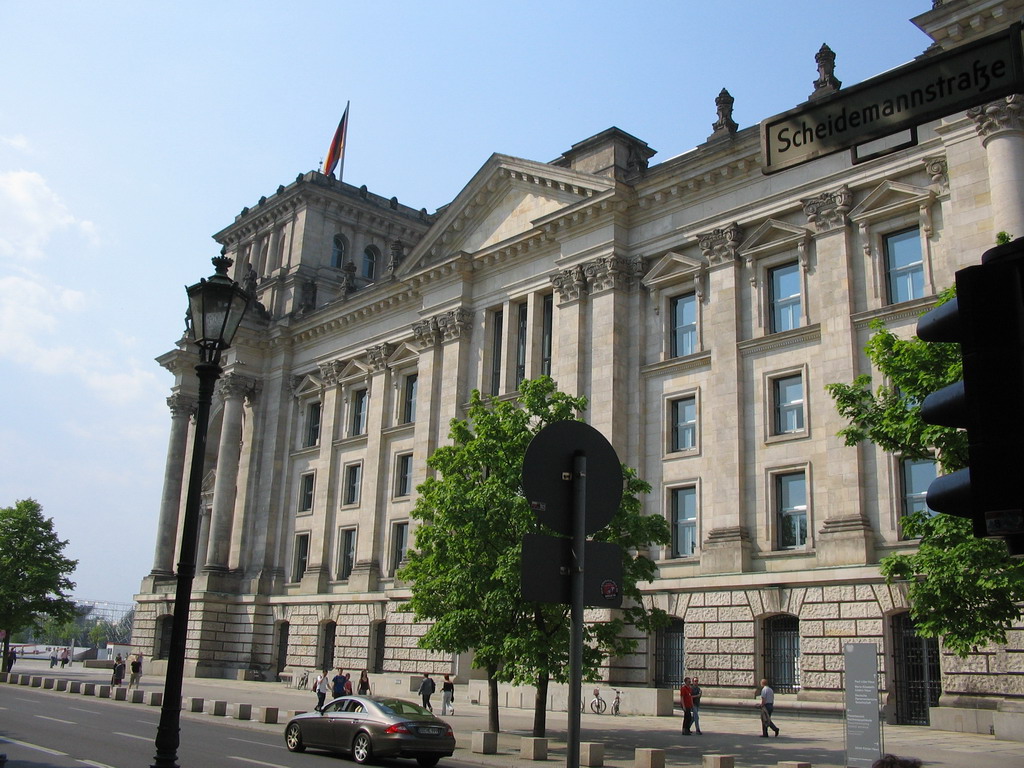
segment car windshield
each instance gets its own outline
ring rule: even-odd
[[[411,702],[399,699],[377,699],[376,702],[379,707],[387,713],[405,716],[411,715],[428,716],[432,716],[431,712],[424,708]]]

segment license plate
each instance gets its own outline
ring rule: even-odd
[[[430,735],[439,735],[444,731],[439,727],[422,727],[418,730],[421,734]]]

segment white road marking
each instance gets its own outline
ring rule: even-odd
[[[270,763],[247,758],[238,756],[227,756],[232,759],[262,766],[266,766],[269,768],[286,768],[278,764]]]
[[[146,736],[140,736],[135,734],[131,734],[122,732],[113,732],[113,734],[129,738],[132,738],[141,740],[150,741],[152,737]]]
[[[10,743],[30,749],[38,750],[47,754],[58,756],[68,756],[68,753],[43,747],[32,743],[17,740],[7,737],[0,737],[0,743]]]
[[[77,725],[76,721],[71,721],[53,717],[41,715],[34,715],[35,717],[65,724],[73,725]]]
[[[73,711],[77,711],[95,715],[102,714],[98,711],[94,710],[70,707]]]
[[[79,759],[76,761],[87,765],[92,766],[95,768],[115,768],[107,764],[89,760]]]

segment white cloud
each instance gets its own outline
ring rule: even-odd
[[[28,138],[22,134],[17,134],[12,136],[0,136],[0,144],[4,145],[23,152],[29,152],[31,149]]]
[[[81,220],[72,215],[65,204],[38,173],[22,170],[0,173],[0,256],[18,261],[34,261],[44,258],[45,248],[52,235],[60,231],[75,229],[93,245],[98,241],[95,225],[87,220]]]

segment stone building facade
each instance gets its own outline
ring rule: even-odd
[[[233,675],[255,666],[283,674],[325,664],[393,673],[469,671],[467,663],[417,647],[424,628],[400,610],[409,590],[394,575],[413,539],[409,515],[431,451],[446,441],[449,419],[462,417],[472,389],[497,398],[512,396],[523,379],[550,373],[563,391],[589,397],[588,419],[655,490],[645,500],[645,513],[667,516],[673,531],[672,545],[649,552],[659,570],[645,597],[674,617],[671,627],[641,641],[636,655],[607,661],[608,683],[649,687],[674,687],[683,671],[699,675],[709,698],[748,700],[759,677],[770,677],[782,698],[833,709],[842,701],[844,643],[876,643],[889,716],[896,722],[926,722],[939,696],[960,718],[1024,699],[1024,629],[1011,633],[1011,643],[959,660],[914,634],[904,591],[879,577],[879,559],[915,546],[899,534],[900,515],[920,504],[935,467],[864,446],[849,448],[835,434],[844,425],[823,387],[871,371],[862,351],[875,318],[908,335],[956,270],[979,259],[1000,231],[1024,235],[1024,135],[1018,95],[918,127],[917,143],[859,162],[846,151],[769,176],[762,174],[759,128],[735,125],[729,93],[723,89],[707,143],[659,164],[647,143],[615,127],[578,143],[550,164],[494,154],[451,203],[431,215],[311,171],[242,212],[214,237],[234,260],[234,278],[254,290],[255,302],[228,356],[207,440],[203,525],[188,650],[188,670],[197,675]],[[168,459],[154,566],[139,592],[134,643],[158,661],[165,652],[173,601],[173,564],[191,443],[195,355],[184,339],[158,361],[174,374]],[[1024,10],[1024,0],[953,0],[912,19],[942,50],[1005,27]],[[836,55],[822,47],[812,98],[825,98],[843,87],[832,70]]]

